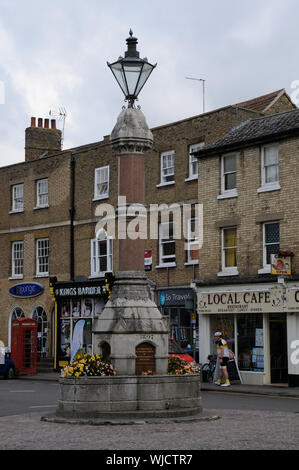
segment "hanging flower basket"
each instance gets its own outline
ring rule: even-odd
[[[294,255],[294,253],[290,251],[283,251],[279,250],[277,254],[278,257],[280,258],[284,258],[288,257],[292,258]]]

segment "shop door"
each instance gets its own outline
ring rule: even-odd
[[[288,383],[288,373],[287,350],[287,335],[286,318],[284,314],[270,314],[270,351],[271,383]]]

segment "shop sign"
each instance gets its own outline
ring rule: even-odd
[[[299,287],[295,288],[288,288],[286,291],[286,308],[287,312],[299,312]]]
[[[147,271],[152,271],[152,250],[145,250],[144,257],[144,270]]]
[[[282,257],[278,255],[280,254],[272,254],[271,257],[271,266],[272,274],[277,275],[291,275],[291,257]]]
[[[24,298],[34,297],[39,295],[43,292],[44,288],[41,284],[35,283],[21,283],[14,286],[9,289],[9,292],[13,297]]]
[[[55,291],[55,297],[58,298],[70,297],[93,296],[107,294],[106,288],[103,284],[98,286],[82,286],[66,287],[56,288]]]
[[[247,290],[235,292],[226,291],[210,292],[202,292],[198,293],[198,310],[200,314],[218,314],[241,313],[258,313],[283,312],[283,294],[282,289],[274,288],[267,290],[253,291]]]
[[[159,298],[160,302],[160,306],[181,306],[185,307],[185,302],[188,300],[193,300],[194,296],[194,291],[190,289],[191,290],[185,289],[172,289],[170,290],[165,290],[161,292],[160,293]]]

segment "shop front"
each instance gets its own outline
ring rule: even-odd
[[[168,316],[170,329],[169,333],[170,337],[174,339],[187,351],[198,361],[198,350],[199,346],[198,341],[198,321],[196,311],[196,295],[193,289],[181,287],[168,288],[158,289],[158,306],[162,314]]]
[[[77,347],[78,343],[83,354],[89,353],[93,353],[93,323],[100,315],[109,297],[113,281],[111,276],[109,279],[66,282],[58,282],[55,278],[51,278],[50,283],[51,290],[55,304],[54,327],[54,368],[58,369],[68,364],[73,358],[78,349]]]
[[[199,362],[206,362],[207,356],[216,352],[214,337],[215,331],[221,331],[227,339],[229,347],[234,351],[242,378],[244,384],[258,384],[284,383],[290,386],[299,386],[299,284],[288,282],[278,283],[273,282],[248,284],[196,286],[197,293],[199,324]]]

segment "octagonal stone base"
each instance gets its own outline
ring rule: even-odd
[[[196,415],[202,412],[202,408],[200,392],[200,380],[199,375],[184,375],[178,376],[165,375],[161,376],[124,376],[102,377],[83,377],[76,379],[72,378],[60,379],[60,398],[58,407],[56,411],[56,417],[70,419],[85,419],[89,418],[98,419],[134,419],[176,417],[182,417]]]

